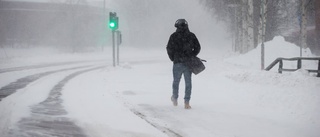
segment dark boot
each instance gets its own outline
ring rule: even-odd
[[[185,109],[191,109],[191,107],[189,103],[189,101],[185,101]]]

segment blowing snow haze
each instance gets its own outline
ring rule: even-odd
[[[52,46],[62,48],[67,48],[73,51],[79,51],[90,48],[97,48],[112,45],[111,38],[111,32],[107,25],[109,18],[109,12],[116,12],[119,19],[119,29],[122,33],[123,39],[123,45],[127,46],[146,47],[155,47],[164,48],[168,41],[169,37],[175,30],[174,24],[177,19],[184,18],[189,22],[190,31],[194,32],[198,37],[200,44],[204,47],[208,47],[221,46],[226,41],[227,35],[223,26],[219,24],[199,2],[194,0],[105,0],[105,15],[103,15],[103,0],[58,0],[54,1],[26,0],[2,0],[0,5],[2,16],[0,28],[4,28],[0,33],[0,38],[4,44],[2,45],[23,46],[37,45],[40,46]]]
[[[280,31],[268,30],[270,40],[258,46],[258,24],[255,25],[257,35],[246,22],[241,21],[250,16],[241,13],[246,6],[260,7],[259,0],[249,0],[257,4],[244,4],[233,10],[229,2],[243,2],[243,0],[104,0],[0,0],[0,137],[140,137],[320,137],[320,88],[319,70],[320,66],[318,56],[313,55],[311,48],[303,49],[298,45],[287,42],[286,38],[300,40],[295,35],[290,37],[288,31],[295,26],[296,15],[292,18],[281,16],[299,9],[272,10],[271,14],[281,12],[280,16],[269,21],[281,23],[277,25],[270,24]],[[201,45],[199,58],[207,60],[204,64],[206,69],[198,75],[188,74],[181,77],[178,102],[170,100],[174,90],[176,98],[176,76],[175,72],[189,69],[183,64],[171,62],[166,50],[170,35],[177,29],[173,26],[177,19],[186,18],[190,30],[195,34]],[[112,45],[112,33],[108,26],[109,12],[116,12],[120,22],[119,29],[122,33],[123,42],[118,55]],[[189,93],[190,85],[184,76],[191,78],[192,75],[192,89],[191,100],[185,103],[184,95]],[[177,44],[178,49],[185,47],[182,51],[188,53],[193,45],[186,44],[183,40]],[[266,68],[275,61],[280,62],[268,71],[262,70],[262,57]],[[282,4],[299,4],[300,0],[281,0]],[[288,37],[281,36],[270,37],[284,29]],[[255,49],[249,50],[248,43],[257,45]],[[280,60],[279,57],[296,59],[297,61]],[[259,10],[252,8],[257,10],[255,18],[259,19]],[[181,56],[180,60],[188,59],[187,55]],[[306,57],[296,58],[302,53]],[[283,19],[289,21],[282,23]],[[312,0],[320,3],[320,0]],[[175,86],[173,91],[173,81]]]
[[[169,37],[171,33],[175,31],[176,28],[174,26],[175,21],[180,18],[185,18],[189,23],[190,31],[194,32],[199,38],[201,44],[208,43],[221,43],[226,38],[226,34],[220,25],[218,25],[218,22],[214,20],[199,2],[194,0],[153,0],[142,0],[134,1],[122,0],[118,0],[111,3],[109,8],[113,11],[118,11],[120,18],[120,25],[123,32],[129,36],[129,40],[130,44],[136,45],[155,46],[162,46],[166,45]]]

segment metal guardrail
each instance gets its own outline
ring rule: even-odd
[[[278,72],[281,73],[284,71],[295,71],[301,69],[302,65],[302,60],[318,60],[318,70],[307,70],[310,74],[310,72],[313,73],[317,73],[317,77],[320,77],[320,57],[297,57],[293,58],[278,58],[269,65],[265,70],[268,71],[272,69],[278,62],[279,64]],[[284,59],[286,61],[297,61],[297,69],[284,69],[283,67],[283,63]]]

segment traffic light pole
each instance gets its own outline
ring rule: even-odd
[[[119,65],[119,53],[120,39],[120,31],[117,31],[117,65]]]
[[[119,65],[119,46],[121,42],[121,32],[117,30],[119,26],[119,18],[117,16],[116,12],[109,12],[109,25],[108,25],[109,27],[112,31],[112,51],[113,55],[112,53],[113,59],[113,67],[116,67],[114,66]],[[117,41],[115,41],[115,37],[117,38]],[[116,50],[116,45],[114,44],[117,44],[117,48]],[[117,58],[116,59],[116,55],[117,53]],[[115,35],[115,33],[117,33],[116,36]],[[117,49],[117,52],[116,51]]]
[[[112,47],[113,55],[113,67],[117,66],[116,65],[115,56],[115,32],[116,31],[112,30],[112,45],[113,49]]]

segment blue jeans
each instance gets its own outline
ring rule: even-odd
[[[185,64],[181,63],[177,63],[173,65],[173,83],[172,87],[173,89],[173,93],[172,97],[176,99],[178,98],[179,94],[179,84],[183,73],[184,76],[185,84],[185,95],[184,100],[188,102],[189,101],[191,97],[190,97],[191,95],[192,83],[191,79],[192,73],[188,67]]]

